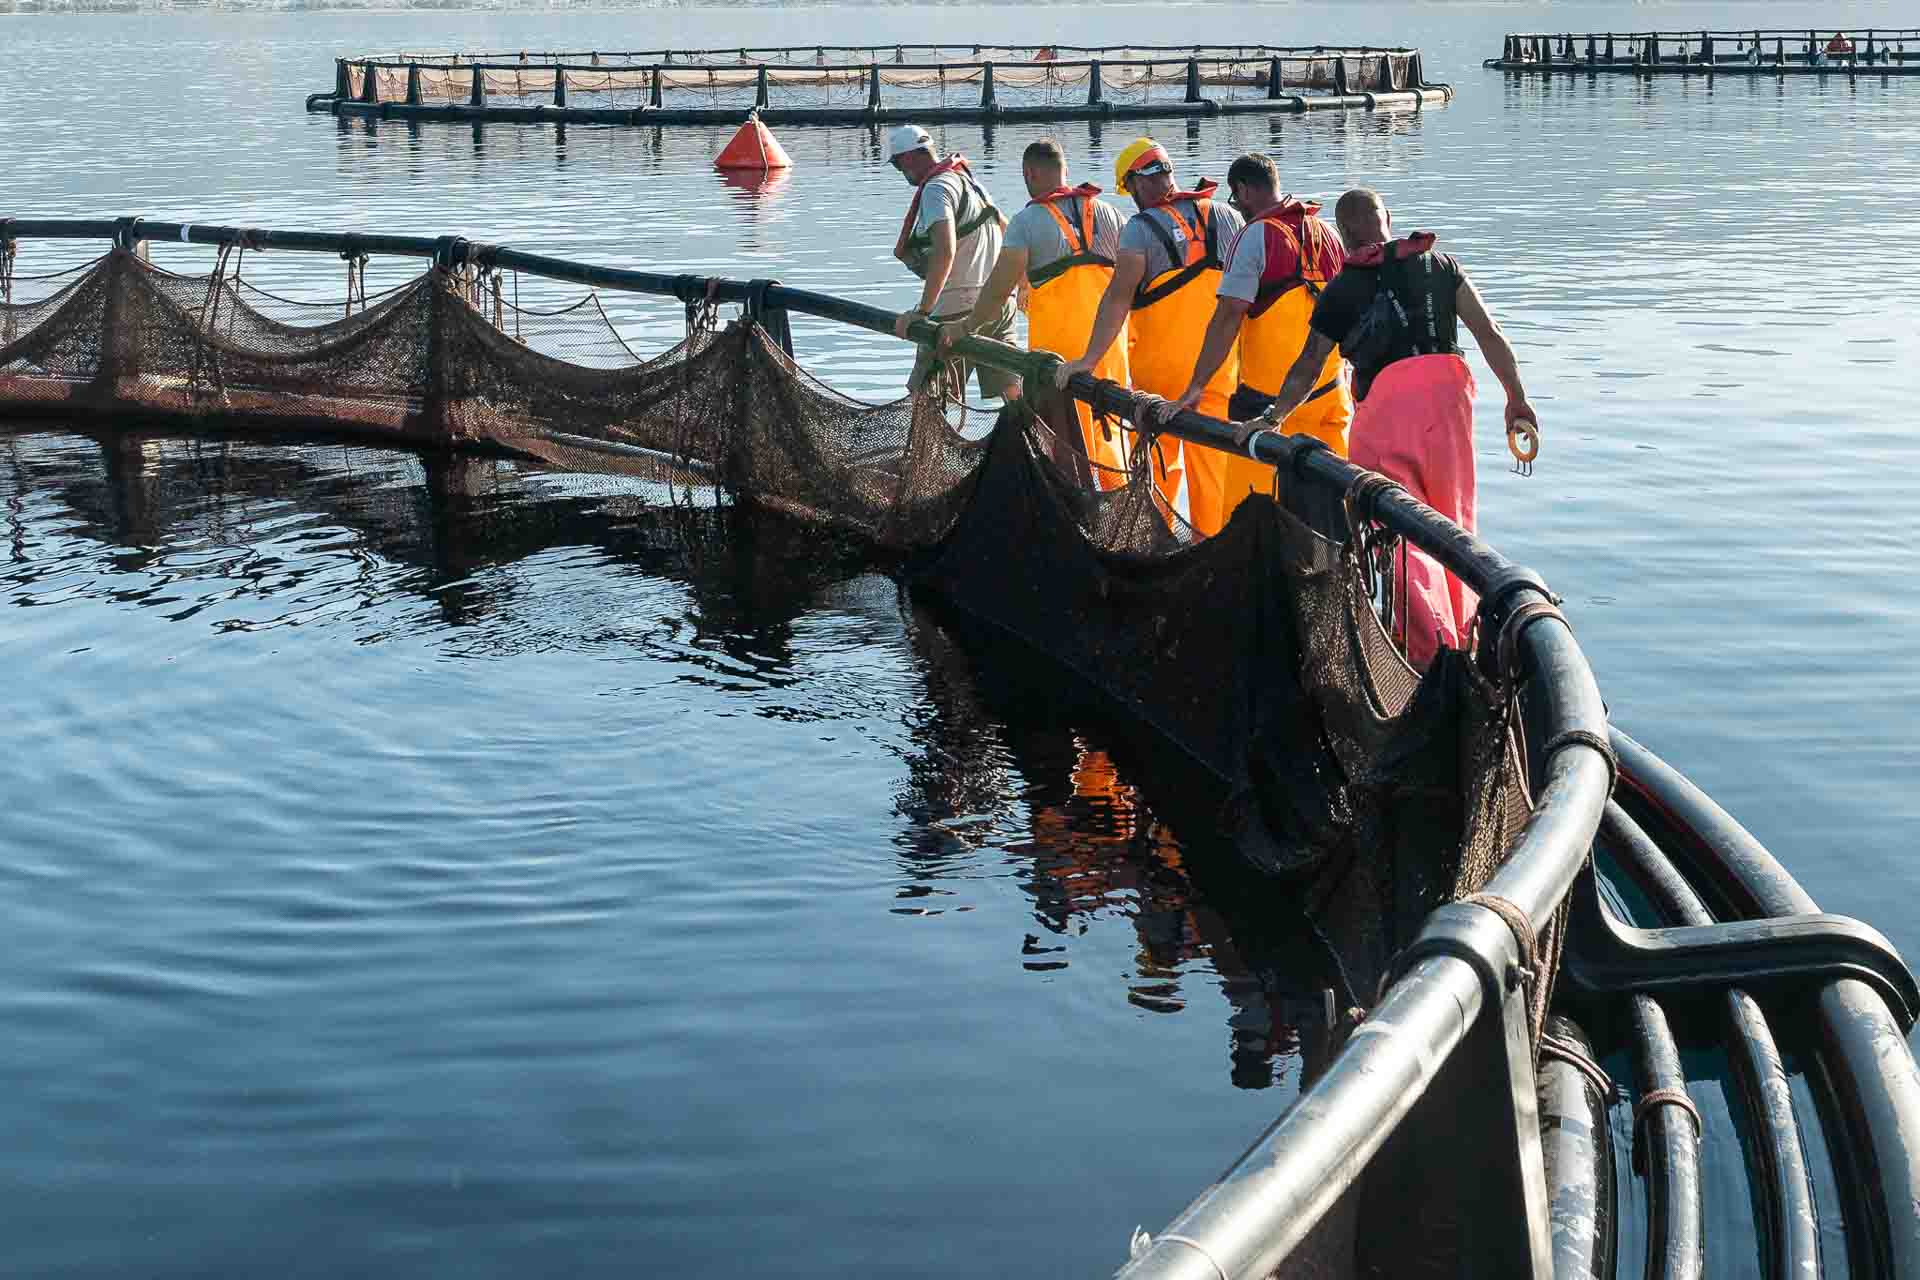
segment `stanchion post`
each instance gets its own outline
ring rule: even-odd
[[[756,100],[755,105],[757,109],[767,108],[769,104],[769,92],[768,69],[763,63],[758,69],[756,80]]]
[[[1087,101],[1088,105],[1099,105],[1104,102],[1104,94],[1102,65],[1100,59],[1095,59],[1090,62],[1089,75],[1089,88]]]
[[[483,65],[474,62],[471,69],[472,73],[469,103],[471,107],[483,109],[486,105],[486,96],[485,75]]]
[[[993,110],[997,108],[997,102],[995,94],[994,64],[990,61],[982,64],[983,68],[982,97],[980,105],[983,110]]]
[[[555,76],[553,94],[553,102],[556,107],[563,108],[567,106],[567,84],[565,67],[555,67]]]
[[[371,60],[362,62],[363,79],[361,101],[369,105],[377,105],[379,101],[378,78],[377,68]]]
[[[1276,55],[1270,59],[1268,75],[1267,96],[1268,100],[1276,100],[1282,97],[1283,80],[1284,76],[1282,59]],[[1416,52],[1413,56],[1412,66],[1417,70],[1420,55]],[[1418,77],[1415,71],[1410,71],[1410,77],[1417,82]]]
[[[344,58],[336,58],[336,80],[334,96],[338,100],[350,100],[352,96],[351,74],[347,62]]]
[[[657,63],[651,70],[649,97],[649,106],[656,109],[661,107],[663,103],[663,77],[661,68]]]
[[[405,102],[407,106],[417,107],[422,105],[422,94],[420,68],[417,63],[409,63],[406,96]]]
[[[1345,58],[1337,55],[1333,58],[1334,68],[1334,77],[1336,93],[1343,96],[1349,93],[1348,79]]]
[[[869,113],[877,113],[881,108],[881,75],[878,63],[871,63],[868,70],[869,90],[867,109]]]
[[[1200,76],[1197,59],[1189,58],[1186,65],[1186,86],[1185,103],[1198,103],[1202,101]]]

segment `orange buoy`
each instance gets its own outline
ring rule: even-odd
[[[714,161],[715,167],[722,170],[755,170],[764,171],[791,168],[791,159],[754,112],[750,115]]]

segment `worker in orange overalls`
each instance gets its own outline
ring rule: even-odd
[[[1029,145],[1023,155],[1022,174],[1031,202],[1008,221],[998,259],[969,315],[942,328],[941,349],[945,352],[961,334],[993,330],[1009,295],[1024,281],[1028,290],[1028,349],[1050,351],[1067,358],[1086,350],[1099,304],[1112,277],[1124,217],[1109,203],[1097,198],[1101,189],[1090,184],[1068,188],[1068,164],[1058,143],[1044,138]],[[1097,421],[1088,405],[1070,401],[1076,408],[1080,445],[1096,488],[1117,488],[1125,483],[1129,462],[1129,434],[1109,422]],[[1093,369],[1096,376],[1126,385],[1129,374],[1126,343],[1115,342]]]
[[[1127,335],[1131,384],[1135,390],[1173,399],[1182,394],[1199,355],[1211,314],[1222,265],[1222,249],[1244,224],[1238,214],[1212,197],[1217,185],[1204,179],[1187,192],[1176,189],[1170,156],[1153,138],[1141,137],[1121,152],[1115,163],[1116,184],[1133,197],[1138,211],[1121,232],[1112,280],[1104,293],[1084,355],[1060,367],[1055,380],[1062,388],[1073,374],[1093,370],[1124,331]],[[1165,508],[1204,537],[1224,526],[1226,472],[1230,454],[1164,437],[1154,442],[1150,473]],[[1201,413],[1224,419],[1238,379],[1237,346],[1223,361],[1196,406]]]
[[[1337,233],[1317,216],[1320,206],[1281,195],[1276,167],[1268,156],[1247,153],[1231,165],[1227,181],[1235,204],[1251,220],[1229,246],[1213,315],[1192,374],[1182,395],[1162,415],[1200,406],[1209,383],[1238,340],[1240,383],[1228,406],[1233,422],[1254,418],[1271,406],[1288,372],[1309,339],[1311,318],[1318,296],[1344,266],[1345,255]],[[1345,376],[1345,363],[1337,347],[1326,353],[1307,398],[1278,426],[1281,433],[1313,435],[1344,458],[1356,406]],[[1272,467],[1245,457],[1236,457],[1228,464],[1224,509],[1228,515],[1251,492],[1267,492],[1272,486]]]

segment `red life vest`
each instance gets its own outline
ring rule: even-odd
[[[1333,232],[1317,217],[1322,205],[1285,198],[1253,219],[1237,235],[1226,256],[1229,262],[1240,237],[1258,230],[1265,236],[1265,264],[1248,317],[1259,317],[1294,288],[1305,287],[1315,299],[1345,263],[1345,252]]]
[[[917,188],[906,215],[901,234],[906,247],[908,267],[916,275],[924,278],[931,247],[931,233],[915,231],[918,213],[926,186],[943,174],[958,173],[962,181],[962,193],[954,211],[956,244],[977,231],[996,216],[998,211],[987,194],[972,177],[968,162],[956,152],[934,166]]]

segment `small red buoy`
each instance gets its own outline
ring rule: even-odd
[[[751,170],[766,171],[791,168],[791,159],[754,112],[750,115],[714,161],[715,167],[721,170]]]

